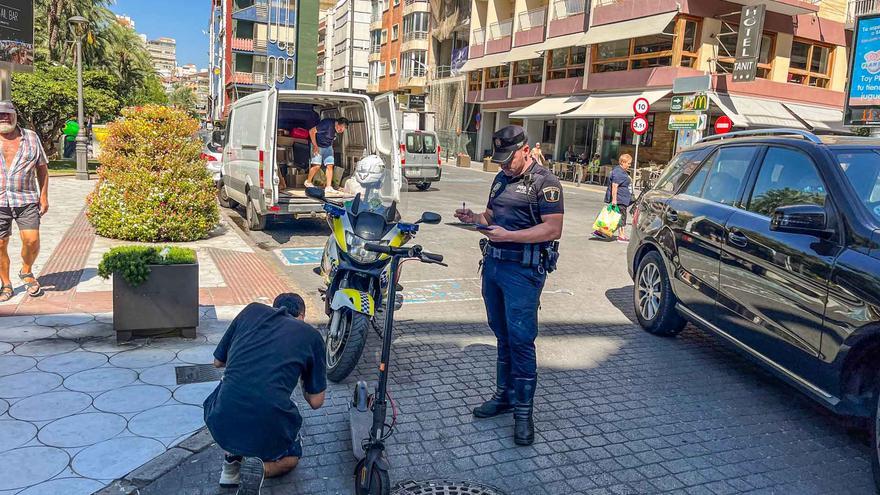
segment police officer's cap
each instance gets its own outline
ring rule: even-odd
[[[491,161],[500,164],[505,164],[511,161],[515,152],[520,149],[528,143],[528,138],[526,132],[522,127],[514,125],[510,125],[496,131],[493,135],[493,153]]]

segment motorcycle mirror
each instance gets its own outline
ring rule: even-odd
[[[442,219],[441,215],[433,212],[424,212],[422,215],[420,220],[415,223],[435,224],[439,224]]]
[[[325,199],[325,193],[324,189],[316,187],[306,187],[305,192],[306,196],[314,199],[323,200]]]

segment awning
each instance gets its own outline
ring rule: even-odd
[[[547,51],[573,46],[577,46],[584,35],[581,31],[578,33],[548,38],[542,43],[535,45],[536,50]]]
[[[531,59],[538,58],[538,44],[528,45],[529,46],[515,47],[505,53],[501,54],[497,62],[497,66],[503,63],[513,63],[513,62]]]
[[[537,102],[510,114],[510,117],[515,118],[538,119],[551,119],[571,111],[580,106],[588,97],[584,95],[579,96],[568,96],[546,97]]]
[[[474,71],[490,67],[497,66],[502,64],[499,57],[495,56],[486,56],[474,59],[469,59],[458,72],[467,72]]]
[[[575,110],[560,116],[562,118],[599,118],[603,117],[618,118],[632,117],[634,115],[633,104],[640,97],[644,97],[652,104],[670,93],[671,89],[648,90],[640,93],[591,94],[580,107]]]
[[[661,14],[633,19],[625,21],[591,27],[583,37],[577,45],[588,45],[639,37],[660,34],[673,19],[678,15],[678,11],[674,11]]]
[[[752,97],[720,93],[709,93],[710,99],[726,115],[733,121],[735,127],[777,127],[805,129],[804,125],[788,111],[781,102],[756,98]]]
[[[808,124],[814,130],[850,131],[843,123],[843,111],[837,109],[807,105],[787,103],[782,104],[797,117]]]

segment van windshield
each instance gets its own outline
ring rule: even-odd
[[[868,209],[875,218],[880,222],[880,155],[877,150],[871,149],[861,150],[840,150],[834,152],[836,158],[847,178],[855,190],[859,199]]]
[[[430,134],[414,133],[408,133],[406,136],[406,152],[415,154],[436,153],[436,144],[434,135]]]

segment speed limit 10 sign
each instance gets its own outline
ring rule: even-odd
[[[650,108],[650,104],[648,100],[643,97],[639,97],[641,98],[636,99],[633,106],[634,113],[638,116],[644,116],[649,112]]]
[[[637,116],[632,119],[631,124],[631,129],[634,133],[638,135],[642,135],[646,133],[648,129],[648,123],[647,119],[643,116]]]

